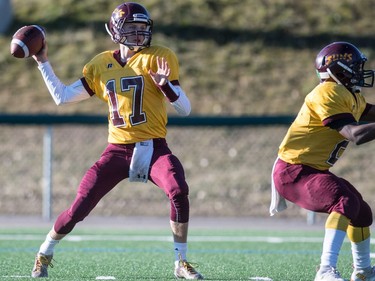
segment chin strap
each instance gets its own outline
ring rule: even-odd
[[[361,87],[359,86],[353,86],[351,90],[352,90],[353,93],[360,93],[361,91]]]
[[[130,49],[132,51],[136,52],[136,53],[146,48],[147,47],[141,46],[133,46],[127,45],[123,44]],[[138,47],[137,49],[134,47]]]

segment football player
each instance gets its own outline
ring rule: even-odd
[[[317,55],[315,65],[320,82],[307,96],[296,118],[290,127],[279,148],[278,156],[273,169],[273,203],[270,207],[271,215],[286,208],[285,199],[311,211],[329,214],[325,224],[325,233],[319,269],[316,274],[315,281],[344,281],[336,267],[339,255],[345,236],[348,235],[351,245],[354,269],[350,281],[375,281],[375,271],[370,262],[370,226],[372,222],[372,210],[356,188],[348,181],[332,173],[330,169],[343,154],[349,143],[360,145],[375,139],[375,106],[367,102],[361,92],[362,87],[373,87],[374,81],[374,70],[365,70],[364,66],[367,59],[363,53],[354,45],[346,42],[334,42],[324,47]]]
[[[70,85],[63,84],[55,74],[47,56],[47,45],[34,57],[47,87],[57,105],[83,101],[95,96],[108,105],[108,145],[98,160],[85,174],[79,186],[76,198],[69,208],[60,214],[36,255],[35,263],[31,277],[48,277],[47,269],[51,264],[55,246],[81,221],[90,213],[104,195],[111,191],[119,182],[127,178],[131,181],[145,182],[150,181],[164,191],[170,201],[170,224],[173,234],[175,257],[174,274],[177,278],[192,279],[204,279],[187,260],[187,242],[189,215],[189,188],[185,178],[183,167],[177,157],[173,155],[166,142],[167,112],[165,98],[181,116],[188,116],[191,110],[190,102],[179,83],[179,66],[177,57],[173,51],[163,46],[151,45],[153,23],[147,10],[140,4],[129,2],[120,5],[114,10],[106,27],[111,39],[119,46],[118,50],[101,52],[83,67],[83,77]]]

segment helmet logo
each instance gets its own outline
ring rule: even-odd
[[[334,54],[327,56],[326,55],[325,61],[325,65],[329,65],[333,62],[337,61],[338,60],[344,60],[348,62],[353,60],[353,54],[351,53],[345,53],[343,54]]]
[[[122,9],[120,9],[116,8],[113,12],[115,18],[117,19],[122,17],[125,13]]]

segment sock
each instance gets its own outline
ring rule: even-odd
[[[370,267],[371,266],[370,253],[370,238],[368,238],[363,241],[359,242],[351,242],[351,246],[353,259],[354,268],[359,269],[365,269]]]
[[[56,246],[59,242],[59,240],[55,240],[50,237],[48,233],[45,240],[40,247],[39,252],[45,255],[52,255],[54,250],[55,244]]]
[[[325,228],[325,235],[323,245],[323,250],[321,258],[321,267],[332,267],[336,268],[338,259],[339,252],[340,250],[346,235],[346,232],[341,230],[327,228],[326,230]]]
[[[177,263],[180,259],[181,258],[182,260],[186,260],[187,247],[187,243],[180,243],[174,242],[175,262],[176,261]]]

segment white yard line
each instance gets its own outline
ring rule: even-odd
[[[295,242],[316,243],[321,243],[323,238],[321,237],[285,237],[271,236],[269,237],[265,236],[261,237],[253,236],[199,236],[189,235],[189,242],[254,242],[277,243]],[[64,238],[64,241],[76,242],[87,241],[160,241],[171,242],[172,239],[171,235],[150,236],[144,235],[143,236],[137,235],[70,235]],[[43,241],[46,235],[26,234],[0,234],[0,240],[7,241],[5,240],[14,241]]]

